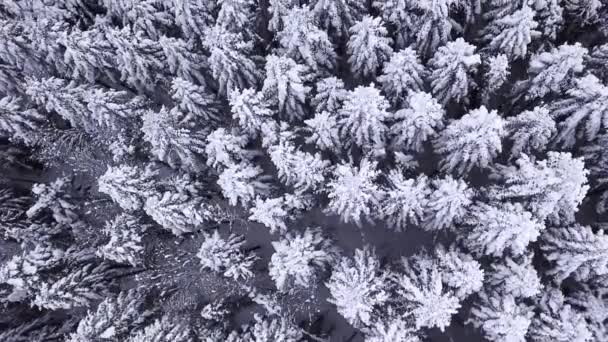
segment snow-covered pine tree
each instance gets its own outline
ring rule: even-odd
[[[525,93],[526,98],[530,100],[544,97],[549,94],[562,94],[568,87],[572,78],[583,71],[584,67],[583,62],[589,51],[578,43],[572,45],[564,44],[555,48],[548,52],[539,53],[532,56],[528,68],[529,79],[519,84],[518,90]]]
[[[222,237],[216,229],[213,233],[203,233],[204,239],[197,256],[200,260],[201,267],[218,273],[235,280],[241,279],[246,280],[254,275],[252,269],[255,262],[258,258],[254,253],[244,251],[245,240],[243,236],[231,234],[226,238]]]
[[[284,317],[269,317],[258,315],[254,315],[254,324],[249,326],[245,327],[245,332],[239,337],[237,337],[237,341],[266,342],[274,341],[279,342],[300,342],[304,341],[304,335],[301,330],[290,318]]]
[[[343,222],[353,222],[359,226],[363,219],[370,219],[374,208],[378,207],[381,196],[380,190],[375,181],[380,172],[377,169],[377,163],[364,158],[358,166],[350,164],[341,164],[337,165],[334,171],[334,178],[328,184],[328,196],[330,201],[327,206],[327,210],[332,213],[338,214]]]
[[[353,258],[344,257],[334,266],[331,277],[326,284],[331,296],[328,301],[336,305],[338,311],[353,327],[363,327],[371,323],[377,311],[382,309],[391,296],[388,291],[388,273],[381,268],[379,260],[374,250],[369,247],[361,249],[356,249]]]
[[[185,79],[178,77],[172,79],[171,90],[171,96],[174,101],[181,112],[177,122],[180,126],[193,127],[197,125],[207,125],[219,120],[222,114],[215,96],[209,92],[205,86],[195,84]]]
[[[484,75],[485,83],[483,93],[483,98],[484,104],[488,102],[491,95],[496,94],[499,89],[506,83],[511,73],[509,61],[506,55],[502,54],[488,57],[485,61],[487,65],[487,70]]]
[[[437,135],[444,125],[444,116],[445,112],[441,105],[429,94],[423,92],[411,92],[407,100],[407,106],[394,114],[394,119],[398,121],[393,124],[390,129],[393,136],[392,144],[399,149],[404,149],[408,151],[422,152],[424,148],[424,143]]]
[[[338,111],[341,107],[348,95],[348,91],[345,89],[344,82],[340,79],[336,77],[330,77],[319,80],[316,84],[316,93],[312,101],[312,105],[314,106],[316,114],[326,111],[333,114],[333,113]]]
[[[49,211],[55,221],[61,224],[69,225],[75,228],[80,227],[82,223],[79,218],[79,214],[77,213],[78,207],[70,192],[70,180],[66,177],[61,177],[47,184],[38,183],[33,185],[31,190],[34,195],[36,200],[26,212],[27,217],[31,219],[36,218],[44,212]]]
[[[427,230],[436,231],[446,229],[453,229],[455,224],[459,224],[466,215],[473,202],[473,198],[475,194],[475,190],[471,188],[464,180],[455,179],[448,175],[443,178],[431,180],[432,190],[425,203],[423,224],[422,227]]]
[[[558,127],[558,133],[555,138],[559,143],[565,147],[571,147],[577,142],[577,137],[581,140],[591,141],[595,139],[600,132],[608,127],[608,87],[602,84],[598,78],[591,74],[575,80],[573,87],[566,90],[566,98],[551,103],[551,116],[559,120]]]
[[[535,107],[534,109],[525,111],[516,116],[508,118],[505,126],[506,134],[513,142],[511,153],[511,158],[517,158],[524,154],[532,154],[536,152],[543,152],[556,132],[556,125],[549,111],[546,107]]]
[[[333,70],[335,66],[336,54],[326,32],[317,27],[314,20],[313,14],[307,6],[301,7],[295,6],[284,18],[284,28],[277,35],[283,54],[295,60],[296,62],[305,64],[314,73],[318,75],[322,75]]]
[[[143,208],[148,215],[156,222],[165,229],[170,231],[175,235],[180,235],[198,230],[198,229],[203,228],[203,224],[213,218],[209,209],[204,201],[204,197],[196,194],[188,194],[184,192],[164,191],[148,197]]]
[[[608,319],[608,302],[606,299],[606,288],[601,284],[595,286],[591,286],[587,284],[583,284],[580,289],[565,299],[572,306],[577,309],[578,313],[583,315],[587,324],[587,328],[592,332],[592,341],[598,341],[605,340],[608,336],[608,329],[605,325],[606,319]]]
[[[372,84],[366,87],[360,86],[350,91],[342,107],[338,113],[338,123],[340,127],[340,133],[343,140],[353,143],[358,146],[367,151],[371,151],[381,155],[384,153],[386,134],[388,129],[386,123],[390,116],[388,111],[389,105],[388,101],[381,95],[380,91]]]
[[[596,275],[601,275],[608,274],[608,236],[605,236],[602,230],[594,232],[591,227],[577,224],[567,227],[549,228],[542,236],[541,248],[546,259],[553,263],[553,268],[547,273],[553,276],[556,282],[559,283],[570,276],[574,276],[577,280],[586,280]]]
[[[429,62],[431,69],[431,73],[430,77],[432,93],[443,105],[450,101],[468,104],[470,91],[478,86],[473,78],[481,62],[480,55],[475,54],[476,47],[468,43],[461,38],[459,38],[454,41],[448,43],[444,46],[440,47]]]
[[[491,205],[483,203],[478,203],[470,209],[470,216],[465,219],[465,223],[471,227],[471,231],[465,237],[467,245],[478,255],[490,255],[498,257],[502,256],[506,250],[513,255],[520,255],[524,253],[530,243],[536,241],[540,234],[545,227],[543,223],[536,220],[531,213],[525,210],[521,204],[517,203],[498,203]]]
[[[66,342],[87,342],[94,341],[98,339],[124,339],[132,331],[141,327],[145,321],[153,312],[145,309],[144,296],[142,292],[137,290],[133,290],[122,291],[115,297],[109,297],[105,299],[99,304],[95,310],[89,311],[80,321],[75,331],[66,338]]]
[[[352,72],[358,77],[362,79],[371,78],[375,77],[378,69],[390,58],[393,52],[391,46],[392,40],[386,37],[388,32],[384,26],[381,18],[377,17],[375,18],[367,15],[355,24],[349,29],[350,37],[347,45],[349,57],[349,62]]]
[[[449,124],[439,135],[434,141],[434,145],[435,151],[445,155],[441,162],[441,167],[444,172],[454,172],[459,175],[467,174],[474,167],[482,168],[487,168],[495,157],[502,151],[502,143],[501,139],[504,134],[504,129],[505,121],[498,114],[496,110],[488,111],[484,105],[480,108],[470,111],[459,119]]]
[[[502,262],[493,264],[490,271],[486,272],[487,276],[487,284],[500,293],[510,295],[516,298],[533,298],[543,290],[538,273],[534,268],[532,264],[532,255],[524,255],[514,258],[507,256]]]
[[[256,85],[260,77],[258,67],[252,58],[253,50],[253,42],[245,41],[241,32],[230,32],[220,26],[217,25],[205,30],[203,45],[209,52],[208,64],[214,79],[218,85],[220,95],[228,95],[235,90],[242,90]]]
[[[337,249],[332,245],[331,241],[324,236],[320,228],[306,228],[302,233],[293,233],[289,232],[280,240],[271,243],[275,251],[272,256],[268,267],[270,276],[273,279],[278,290],[283,291],[290,291],[294,287],[299,287],[308,288],[315,285],[316,282],[329,267],[331,265],[335,263],[338,255]]]
[[[390,229],[397,231],[404,231],[409,223],[414,225],[418,225],[422,221],[427,199],[430,193],[428,178],[423,174],[415,178],[406,178],[402,169],[396,169],[390,171],[387,177],[388,186],[382,189],[382,198],[379,206],[377,216],[382,219],[387,221]]]
[[[167,315],[164,316],[142,329],[133,334],[124,341],[129,342],[159,342],[163,341],[182,342],[193,342],[189,325],[178,318],[171,318]]]
[[[572,221],[577,210],[589,188],[587,184],[587,176],[589,172],[585,169],[583,161],[577,158],[573,158],[570,153],[548,152],[546,160],[533,162],[528,156],[523,155],[516,161],[517,167],[513,166],[501,169],[496,176],[502,185],[494,186],[489,192],[490,197],[501,200],[516,200],[523,201],[525,208],[534,214],[537,219],[542,220],[549,219],[555,222],[562,220],[566,222]]]
[[[143,253],[144,247],[142,241],[142,234],[148,227],[138,217],[124,213],[119,215],[112,220],[107,222],[104,228],[104,234],[110,237],[105,245],[98,247],[97,255],[105,259],[113,261],[118,263],[129,264],[135,267],[142,264],[143,260]]]
[[[295,220],[305,210],[311,208],[311,197],[299,194],[295,195],[290,194],[286,194],[280,197],[270,198],[264,200],[256,198],[255,203],[249,211],[250,213],[249,220],[261,223],[269,229],[271,233],[280,232],[284,232],[288,230],[286,222]]]
[[[218,171],[231,165],[247,161],[253,158],[255,151],[244,149],[249,142],[248,137],[242,134],[235,129],[230,130],[230,131],[223,127],[215,130],[207,136],[205,150],[207,158],[206,164]]]
[[[0,136],[8,138],[17,141],[23,141],[27,143],[32,140],[32,136],[41,126],[46,118],[35,109],[26,109],[22,108],[23,101],[21,98],[14,96],[7,96],[0,99]]]
[[[589,26],[595,24],[598,20],[601,15],[601,10],[605,5],[599,0],[564,0],[563,6],[567,14],[574,18],[580,26]]]
[[[540,37],[540,32],[536,31],[538,24],[534,19],[535,12],[525,3],[522,8],[504,17],[498,19],[490,23],[484,30],[484,39],[489,41],[487,48],[492,52],[505,54],[510,60],[521,58],[525,58],[528,52],[528,46],[534,38]]]
[[[254,9],[254,2],[250,0],[217,0],[217,4],[219,8],[216,20],[216,25],[233,32],[244,32],[245,35],[249,34],[253,27],[252,19],[254,18],[253,7]]]
[[[289,57],[269,55],[266,59],[266,77],[263,85],[262,92],[265,98],[277,104],[279,112],[282,117],[292,121],[303,118],[305,114],[306,97],[311,88],[304,85],[305,77],[305,70],[304,66],[298,64]]]
[[[528,334],[532,342],[567,341],[586,342],[593,341],[591,332],[588,327],[584,317],[570,305],[565,303],[565,299],[560,289],[553,288],[548,288],[540,297],[536,306],[539,312],[534,317],[530,326]]]
[[[109,166],[104,174],[99,177],[98,182],[98,190],[106,194],[124,210],[133,211],[141,209],[147,197],[155,195],[154,180],[158,175],[158,171],[154,170],[150,167],[141,168],[137,166],[121,165],[118,166]]]
[[[293,141],[295,133],[286,130],[280,134],[277,145],[273,145],[268,148],[268,153],[272,162],[276,167],[279,179],[287,185],[294,187],[297,193],[302,193],[310,190],[315,191],[324,183],[326,174],[328,170],[329,162],[322,159],[319,153],[312,154],[301,150],[295,146]]]
[[[464,300],[468,296],[481,290],[484,282],[485,274],[481,267],[480,263],[476,261],[473,257],[461,251],[454,245],[447,249],[439,243],[435,249],[435,254],[441,273],[441,277],[444,284],[451,289],[460,300]]]
[[[258,196],[264,197],[268,195],[270,189],[270,185],[266,181],[268,177],[262,175],[262,169],[246,162],[229,165],[219,176],[217,183],[220,187],[224,196],[229,202],[229,204],[234,206],[239,203],[245,207]]]
[[[526,337],[534,314],[532,308],[522,303],[518,304],[513,296],[499,293],[498,292],[481,292],[479,301],[471,310],[471,316],[468,322],[477,328],[481,328],[486,338],[491,341],[512,342],[526,342]]]
[[[181,126],[178,125],[176,119],[179,115],[174,107],[171,111],[165,107],[161,107],[160,111],[148,110],[143,116],[143,123],[142,130],[144,134],[143,139],[151,145],[151,153],[159,160],[165,162],[174,168],[182,168],[185,170],[194,172],[203,170],[205,164],[203,160],[203,156],[205,152],[205,142],[206,134],[202,131]]]
[[[376,79],[382,84],[382,89],[387,96],[394,104],[398,104],[404,102],[412,93],[424,91],[426,80],[429,74],[426,68],[421,62],[415,51],[412,48],[408,47],[392,54],[389,61],[384,64],[382,75]]]
[[[265,100],[261,92],[257,92],[252,87],[241,91],[236,90],[230,93],[230,105],[233,119],[235,119],[246,134],[253,138],[257,136],[272,119],[273,113],[267,100]]]
[[[353,26],[355,22],[361,20],[362,16],[367,12],[367,4],[362,0],[315,0],[312,7],[312,11],[317,22],[319,22],[321,27],[339,38],[348,34],[349,28]]]
[[[217,3],[216,1],[199,0],[176,0],[171,3],[174,7],[175,24],[180,27],[182,33],[186,38],[191,38],[204,35],[204,29],[211,25],[215,19],[212,14],[214,13]]]
[[[293,0],[269,0],[268,11],[270,15],[270,19],[268,21],[268,30],[274,33],[280,32],[284,28],[284,23],[283,19],[289,12],[289,10],[297,6],[298,2]]]
[[[395,277],[396,291],[399,296],[398,300],[402,301],[408,311],[411,310],[415,322],[416,330],[424,327],[431,328],[436,327],[443,331],[449,326],[453,315],[458,312],[461,305],[459,299],[453,294],[451,290],[445,288],[442,279],[442,274],[437,263],[428,254],[420,254],[407,258],[402,258],[403,268],[403,273],[398,273]]]
[[[310,136],[306,138],[306,143],[311,144],[315,144],[319,149],[331,151],[336,153],[340,151],[342,144],[340,140],[340,134],[337,119],[337,115],[331,113],[327,111],[317,112],[313,118],[304,121],[306,131],[309,132]]]

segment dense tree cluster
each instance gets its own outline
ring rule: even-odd
[[[458,339],[503,342],[577,342],[608,341],[608,217],[608,3],[602,0],[516,0],[510,1],[420,0],[3,0],[0,7],[0,341],[257,342],[336,341],[411,342]]]

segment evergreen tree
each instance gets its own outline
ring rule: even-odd
[[[226,277],[232,278],[237,281],[241,278],[245,280],[253,276],[252,268],[257,258],[254,253],[242,251],[245,243],[244,237],[238,235],[232,234],[227,238],[223,238],[216,229],[212,234],[204,233],[204,241],[199,250],[197,256],[203,269],[207,269],[221,274]]]
[[[250,0],[217,0],[217,3],[219,10],[216,20],[216,25],[220,26],[232,32],[247,32],[252,28],[253,8],[254,3]]]
[[[577,225],[560,228],[553,228],[549,229],[543,234],[541,247],[544,253],[544,257],[554,264],[553,268],[548,273],[554,276],[555,280],[559,283],[571,275],[578,279],[584,280],[596,275],[608,274],[608,237],[604,236],[603,230],[594,233],[590,226]]]
[[[533,38],[539,37],[541,33],[533,29],[538,28],[538,23],[534,19],[535,12],[525,4],[521,9],[511,14],[496,20],[486,27],[484,34],[484,38],[489,41],[488,47],[492,52],[503,53],[511,59],[525,58],[528,51],[528,46],[531,42]]]
[[[203,46],[208,50],[210,55],[208,59],[209,68],[212,72],[212,76],[218,85],[218,90],[221,95],[228,95],[234,90],[242,90],[256,85],[260,77],[258,68],[250,56],[253,54],[253,45],[251,41],[245,41],[240,31],[234,32],[229,32],[224,27],[216,26],[206,30],[203,41]]]
[[[205,28],[209,26],[214,20],[212,14],[217,4],[216,1],[196,0],[175,0],[171,2],[174,7],[174,16],[176,25],[179,26],[182,32],[186,37],[190,38],[198,36],[203,36]]]
[[[505,294],[514,296],[516,298],[533,298],[541,292],[542,288],[539,276],[534,268],[532,264],[532,255],[525,255],[516,258],[506,257],[503,262],[492,265],[491,271],[488,274],[487,283],[492,286],[495,290]]]
[[[444,178],[431,180],[432,189],[425,204],[423,226],[424,229],[434,231],[452,228],[454,224],[460,223],[467,213],[473,202],[473,198],[475,191],[469,187],[467,183],[463,180],[455,179],[448,175]]]
[[[469,321],[477,328],[481,328],[485,336],[488,340],[500,342],[526,342],[525,337],[529,329],[533,315],[532,309],[524,304],[517,304],[514,297],[509,295],[504,295],[494,292],[482,292],[480,296],[480,302],[475,305],[471,310],[471,317]]]
[[[13,139],[27,142],[31,140],[31,135],[38,129],[44,121],[44,116],[33,109],[24,110],[20,107],[22,102],[20,98],[12,96],[7,96],[0,99],[0,136]]]
[[[584,168],[584,164],[581,159],[573,158],[570,153],[548,152],[546,160],[534,162],[524,155],[516,161],[517,166],[502,168],[497,176],[503,185],[493,187],[489,193],[491,197],[502,200],[522,200],[526,208],[541,220],[548,218],[552,221],[572,221],[577,210],[588,190],[587,179],[588,171]]]
[[[98,248],[97,255],[103,258],[119,263],[127,263],[135,267],[142,264],[144,247],[142,243],[142,234],[148,227],[140,221],[138,217],[123,213],[114,218],[112,221],[107,222],[104,231],[105,235],[109,236],[109,241],[104,245]]]
[[[576,80],[574,86],[566,91],[567,95],[565,99],[553,102],[551,106],[552,116],[557,119],[563,119],[558,125],[558,129],[559,133],[555,139],[566,147],[570,147],[574,145],[578,137],[587,141],[594,140],[602,129],[607,127],[608,121],[608,108],[606,104],[608,100],[608,87],[604,86],[594,75],[588,75],[584,77]]]
[[[154,179],[159,173],[148,167],[142,169],[136,166],[120,165],[115,167],[109,166],[104,174],[98,180],[98,190],[108,195],[124,210],[134,211],[142,208],[146,198],[155,194],[154,185]]]
[[[262,171],[259,167],[251,165],[247,163],[240,163],[228,166],[219,176],[217,183],[220,187],[225,198],[228,199],[230,205],[236,206],[238,203],[246,207],[257,196],[264,196],[268,194],[270,187],[266,182],[266,177],[262,176]]]
[[[175,120],[176,115],[175,107],[172,111],[164,107],[158,112],[151,110],[144,114],[142,130],[144,134],[143,138],[152,146],[151,153],[159,160],[165,162],[174,168],[182,168],[186,170],[195,172],[203,170],[204,166],[203,157],[205,149],[205,133],[185,127],[180,127]]]
[[[535,107],[533,110],[525,111],[514,117],[508,118],[505,128],[508,137],[513,141],[513,145],[511,149],[511,157],[519,157],[523,154],[530,154],[536,152],[541,152],[545,150],[549,142],[557,131],[555,123],[546,107]]]
[[[170,318],[168,316],[164,316],[129,337],[125,342],[159,342],[163,341],[184,342],[191,342],[193,341],[190,330],[187,324],[185,324],[176,319]]]
[[[302,63],[308,67],[314,74],[321,75],[334,69],[336,61],[336,54],[326,32],[318,28],[314,21],[313,15],[307,6],[303,7],[294,7],[283,19],[285,24],[283,29],[277,34],[277,38],[284,56],[290,57],[298,63]]]
[[[582,72],[584,67],[583,64],[584,59],[587,55],[587,49],[577,43],[573,45],[565,44],[553,49],[549,52],[543,52],[532,56],[528,68],[529,79],[520,84],[518,89],[525,91],[527,99],[531,99],[542,98],[549,94],[560,94],[565,91],[569,85],[571,78],[577,74]]]
[[[542,295],[537,306],[540,309],[538,314],[533,319],[529,331],[530,340],[537,342],[554,341],[576,341],[581,342],[592,341],[592,335],[586,324],[584,317],[571,306],[565,303],[565,298],[559,289],[551,288]]]
[[[268,22],[268,30],[275,33],[279,32],[283,29],[284,25],[283,18],[290,12],[288,11],[297,6],[297,1],[291,0],[270,0],[269,2],[268,11],[271,16]]]
[[[204,223],[212,218],[211,212],[203,201],[204,198],[196,194],[189,195],[183,192],[167,191],[155,194],[147,199],[145,203],[144,210],[151,218],[165,229],[169,230],[175,235],[180,235],[198,230],[202,227]]]
[[[234,164],[236,164],[250,160],[256,153],[245,148],[249,141],[248,137],[241,134],[236,130],[229,131],[224,128],[219,128],[207,135],[205,150],[207,158],[206,162],[208,166],[212,167],[217,170],[220,170]]]
[[[366,87],[360,86],[349,92],[348,96],[338,114],[339,118],[338,121],[341,136],[345,141],[349,141],[366,150],[381,154],[383,153],[385,145],[385,138],[387,129],[386,122],[390,115],[387,111],[389,103],[372,84]]]
[[[477,72],[478,66],[481,62],[480,56],[474,53],[476,48],[463,40],[461,37],[456,40],[448,43],[444,46],[440,47],[429,62],[432,71],[430,76],[432,92],[435,97],[443,104],[447,103],[451,100],[459,103],[464,102],[466,105],[471,90],[477,87],[476,83],[472,76]]]
[[[339,37],[346,36],[349,32],[349,28],[353,26],[355,22],[361,20],[362,16],[366,13],[367,7],[366,3],[361,0],[316,0],[312,9],[314,15],[317,22],[319,22],[321,27]]]
[[[230,94],[230,102],[232,117],[239,122],[238,123],[245,133],[252,137],[256,137],[266,124],[267,125],[274,113],[269,108],[269,104],[263,97],[262,92],[257,92],[251,88],[242,91],[235,91]]]
[[[450,288],[459,299],[463,300],[470,295],[479,291],[482,289],[485,276],[480,264],[471,256],[460,251],[453,245],[447,250],[443,245],[439,244],[435,249],[435,253],[441,274],[442,280],[445,285]]]
[[[78,206],[69,191],[69,181],[67,177],[61,177],[47,184],[38,183],[32,186],[32,192],[35,196],[36,201],[33,204],[26,212],[27,218],[35,218],[41,215],[46,211],[50,212],[54,220],[59,223],[69,225],[76,228],[82,226],[77,212]]]
[[[306,143],[311,144],[315,144],[318,148],[335,152],[339,152],[341,148],[342,144],[340,140],[339,128],[336,115],[326,111],[318,112],[313,118],[303,121],[306,125],[306,129],[311,135],[306,139]]]
[[[344,83],[341,79],[334,77],[329,77],[319,80],[316,84],[316,94],[312,100],[312,104],[314,107],[317,114],[324,112],[334,113],[340,109],[348,94],[344,87]]]
[[[297,342],[304,341],[304,337],[302,332],[290,319],[282,317],[269,318],[258,315],[254,315],[254,324],[247,329],[241,338],[242,341],[263,342],[268,342],[272,341],[281,342]]]
[[[363,159],[358,167],[350,164],[338,164],[334,170],[335,178],[328,183],[328,196],[330,201],[326,209],[332,213],[338,214],[343,222],[353,222],[359,226],[363,218],[370,218],[372,214],[372,210],[378,206],[381,194],[379,188],[374,182],[379,174],[376,162]]]
[[[177,77],[172,79],[171,92],[171,97],[177,105],[181,112],[177,121],[180,126],[194,126],[198,124],[208,124],[219,120],[222,114],[214,95],[210,94],[205,86],[199,86],[185,79]]]
[[[326,284],[331,296],[328,301],[336,305],[338,311],[349,323],[355,327],[360,327],[370,324],[377,311],[381,309],[389,299],[389,294],[387,291],[387,281],[388,276],[387,272],[381,269],[379,261],[374,251],[366,247],[367,248],[355,250],[353,258],[344,257],[335,265],[330,279]]]
[[[286,194],[280,197],[264,199],[256,198],[254,206],[249,211],[250,213],[249,220],[255,221],[261,223],[270,229],[270,233],[274,233],[278,231],[283,232],[287,231],[287,221],[293,221],[305,210],[310,208],[310,202],[308,197],[299,195]]]
[[[351,35],[347,45],[349,57],[349,62],[352,72],[357,76],[361,78],[375,77],[378,68],[388,61],[393,51],[391,47],[392,40],[386,37],[388,32],[384,26],[381,18],[376,18],[369,16],[365,16],[358,22],[349,29]]]
[[[496,94],[497,91],[505,84],[509,77],[511,72],[509,62],[506,55],[502,54],[497,55],[489,57],[486,62],[488,66],[486,74],[484,75],[485,81],[485,87],[483,95],[484,101],[486,104],[491,94]]]
[[[409,223],[417,226],[422,219],[427,198],[430,193],[428,183],[428,179],[425,175],[421,175],[416,178],[406,179],[401,169],[391,170],[387,178],[388,182],[388,187],[382,190],[382,199],[380,203],[378,216],[388,222],[390,228],[399,231],[404,231]]]
[[[485,255],[492,255],[500,258],[507,249],[512,255],[520,255],[524,253],[529,243],[536,241],[545,225],[535,220],[531,213],[527,211],[518,203],[508,203],[491,205],[479,203],[470,209],[470,216],[466,219],[466,223],[472,227],[471,232],[466,236],[466,240],[471,249],[478,254]]]
[[[454,172],[460,175],[468,173],[474,167],[487,168],[495,157],[502,151],[502,144],[501,139],[504,134],[504,120],[499,116],[495,110],[489,112],[484,105],[479,108],[471,111],[447,126],[434,141],[434,145],[435,151],[445,155],[441,162],[441,167],[444,172]]]
[[[428,76],[428,72],[413,49],[408,47],[392,54],[390,60],[384,64],[382,75],[376,79],[382,84],[382,89],[390,100],[396,104],[404,102],[409,96],[415,93],[424,91],[425,87],[425,83]]]
[[[395,280],[398,294],[405,304],[411,310],[414,317],[416,329],[427,327],[429,328],[436,327],[443,331],[446,327],[450,325],[452,315],[456,314],[460,307],[460,303],[457,297],[450,291],[444,288],[441,271],[436,263],[426,255],[416,255],[407,259],[402,259],[403,263],[404,273],[397,275]]]
[[[285,291],[295,287],[309,287],[315,284],[315,280],[320,277],[319,273],[327,270],[337,257],[337,251],[328,239],[323,236],[320,228],[307,228],[303,232],[298,234],[288,233],[281,240],[272,242],[272,245],[275,251],[271,258],[269,265],[269,272],[270,276],[274,281],[277,288],[281,291]]]
[[[424,143],[437,135],[438,130],[442,129],[444,125],[443,121],[445,112],[440,104],[429,94],[422,92],[413,92],[409,97],[407,101],[407,107],[398,111],[394,115],[394,119],[400,120],[391,126],[391,132],[394,137],[393,144],[397,147],[417,152],[422,152],[424,148]]]
[[[266,78],[262,90],[264,97],[278,104],[278,109],[282,116],[290,120],[294,120],[303,118],[305,114],[305,108],[306,96],[311,88],[304,86],[304,66],[295,63],[292,59],[285,57],[279,57],[270,55],[266,61]]]

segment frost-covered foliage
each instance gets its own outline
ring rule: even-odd
[[[394,115],[394,119],[400,120],[391,126],[391,132],[394,137],[392,142],[398,147],[417,152],[422,152],[425,142],[435,137],[438,131],[442,129],[444,125],[443,121],[445,112],[441,106],[430,94],[423,92],[412,92],[407,101],[407,107],[398,111]]]
[[[470,322],[476,327],[482,329],[486,338],[491,341],[510,342],[525,342],[528,331],[534,314],[530,308],[524,304],[518,304],[512,295],[503,294],[495,292],[481,292],[479,303],[471,309],[471,315]]]
[[[424,213],[423,228],[429,230],[438,230],[449,229],[455,224],[459,223],[466,215],[473,202],[474,190],[469,187],[465,181],[452,178],[451,176],[444,177],[446,178],[431,180],[432,190],[425,204]]]
[[[406,100],[413,92],[422,92],[425,88],[425,81],[428,76],[428,72],[413,49],[406,48],[392,54],[390,60],[384,64],[382,75],[377,78],[388,98],[394,103],[399,103]]]
[[[460,175],[470,172],[473,167],[483,168],[487,168],[493,160],[502,150],[502,143],[501,139],[504,133],[505,120],[500,117],[496,110],[489,111],[483,106],[479,108],[471,111],[447,126],[434,141],[434,147],[436,152],[446,155],[441,162],[442,169],[447,172],[454,172]]]
[[[493,342],[577,342],[608,341],[608,243],[604,236],[608,197],[608,1],[594,0],[2,0],[0,10],[0,342],[285,342],[357,339],[375,342],[411,342],[484,338]],[[468,317],[473,326],[461,328]]]
[[[404,301],[406,305],[410,307],[415,321],[416,328],[427,327],[429,328],[436,327],[443,331],[446,327],[450,325],[451,317],[457,312],[461,305],[459,299],[448,289],[444,287],[442,280],[442,273],[437,264],[424,255],[417,255],[407,259],[403,259],[403,274],[397,274],[395,281],[400,300]]]
[[[541,342],[548,341],[570,341],[585,342],[593,340],[592,334],[587,325],[584,316],[579,313],[570,305],[565,303],[565,298],[559,289],[549,288],[541,297],[538,304],[539,312],[534,318],[529,329],[529,335],[532,341],[537,341]]]
[[[348,43],[349,63],[353,72],[358,76],[363,78],[368,77],[375,77],[377,69],[387,61],[392,53],[391,43],[391,39],[386,37],[388,32],[384,26],[381,18],[376,18],[369,16],[365,16],[358,22],[349,29],[350,33],[350,37]]]
[[[331,296],[328,300],[336,305],[339,313],[350,323],[356,327],[370,324],[373,318],[375,311],[381,308],[390,297],[390,295],[387,290],[388,280],[388,275],[386,271],[381,268],[378,258],[373,250],[367,247],[355,250],[354,258],[344,257],[337,263],[332,272],[331,277],[326,285],[330,292]]]
[[[560,121],[558,125],[559,134],[554,138],[565,146],[571,146],[575,144],[577,137],[588,141],[595,139],[600,132],[608,127],[608,88],[601,83],[598,78],[593,75],[588,75],[584,77],[576,80],[574,86],[566,91],[567,98],[554,102],[551,108],[553,117]]]
[[[533,110],[525,111],[516,116],[512,117],[508,119],[505,128],[507,135],[513,142],[511,149],[511,153],[512,157],[518,157],[524,154],[531,154],[535,152],[541,152],[545,150],[551,139],[557,130],[555,122],[547,108],[543,107],[535,107]]]
[[[525,210],[521,204],[517,203],[500,203],[492,205],[479,203],[470,209],[470,216],[466,218],[466,223],[471,226],[471,231],[465,237],[467,243],[476,253],[486,255],[491,255],[499,257],[507,250],[514,255],[520,255],[526,251],[528,245],[532,242],[536,241],[545,227],[543,223],[536,220],[531,213]]]
[[[500,292],[509,294],[517,298],[532,298],[541,292],[542,288],[539,277],[532,264],[532,259],[530,255],[524,255],[516,258],[506,257],[502,263],[492,265],[491,271],[486,274],[488,274],[487,283]]]
[[[350,142],[364,149],[372,151],[376,150],[383,151],[385,144],[385,137],[388,130],[386,122],[390,116],[388,111],[389,103],[373,85],[365,87],[361,86],[348,93],[347,97],[338,113],[339,118],[338,122],[340,129],[340,134],[343,140]]]
[[[490,196],[503,200],[515,200],[520,199],[524,200],[525,207],[539,219],[543,220],[548,218],[554,221],[561,219],[567,221],[572,220],[588,190],[587,179],[588,172],[584,167],[582,159],[572,158],[571,153],[548,152],[546,160],[533,162],[528,156],[524,155],[516,161],[517,166],[506,168],[501,171],[499,177],[504,185],[498,186],[490,191]]]
[[[113,167],[109,166],[105,173],[99,178],[98,183],[99,191],[106,194],[123,209],[132,211],[141,209],[147,198],[155,193],[154,184],[154,179],[158,173],[149,167],[141,168],[135,166],[123,165]]]
[[[147,229],[147,225],[141,222],[140,218],[127,214],[121,214],[111,221],[106,223],[104,228],[104,232],[109,238],[108,242],[97,250],[97,254],[103,258],[119,263],[127,263],[136,266],[142,263],[143,247],[141,234]]]
[[[293,287],[308,287],[314,284],[317,275],[328,268],[335,261],[337,252],[328,239],[323,236],[321,230],[317,228],[308,228],[301,233],[297,234],[289,233],[283,239],[271,243],[275,251],[271,258],[269,266],[269,272],[270,276],[275,282],[277,289],[286,291]]]
[[[571,78],[582,71],[584,67],[583,64],[584,59],[587,54],[587,49],[577,43],[573,45],[564,44],[558,47],[549,52],[542,52],[531,57],[528,70],[529,78],[525,87],[526,98],[530,99],[541,98],[551,93],[555,93],[559,94],[566,90]]]
[[[553,267],[548,273],[554,276],[556,281],[560,282],[572,275],[579,279],[587,279],[595,275],[603,275],[608,273],[608,237],[605,236],[602,230],[595,232],[588,226],[575,225],[568,227],[548,229],[544,235],[543,233],[541,247],[546,258],[553,263]]]
[[[304,66],[298,64],[290,58],[286,57],[269,56],[266,61],[266,77],[264,81],[262,92],[265,98],[269,99],[273,102],[277,103],[279,112],[285,117],[291,120],[300,119],[304,116],[304,108],[307,94],[311,89],[304,85],[304,74],[305,70]]]
[[[445,104],[450,101],[467,103],[469,94],[472,89],[476,88],[476,83],[472,76],[476,72],[481,60],[479,55],[475,53],[476,48],[459,37],[456,41],[450,42],[445,46],[439,48],[429,63],[432,71],[430,77],[431,81],[432,93],[441,103]]]
[[[201,267],[222,274],[223,276],[233,278],[234,280],[247,279],[253,276],[252,268],[257,258],[252,252],[245,251],[243,247],[246,242],[242,236],[231,234],[227,238],[223,238],[216,229],[212,234],[204,233],[204,241],[199,250],[197,256],[200,260]]]
[[[379,173],[377,169],[377,163],[364,158],[358,167],[351,164],[341,164],[336,166],[334,173],[335,178],[329,181],[328,186],[329,191],[328,196],[330,201],[327,207],[327,211],[340,215],[343,222],[353,222],[360,226],[362,219],[370,218],[372,214],[372,210],[378,206],[381,196],[381,192],[375,181]]]
[[[390,228],[399,231],[405,230],[408,224],[418,225],[423,218],[426,199],[430,193],[427,176],[421,175],[414,179],[407,179],[403,174],[402,170],[397,169],[390,172],[387,178],[388,182],[388,187],[382,190],[382,199],[379,205],[379,209],[378,217],[387,221]]]

